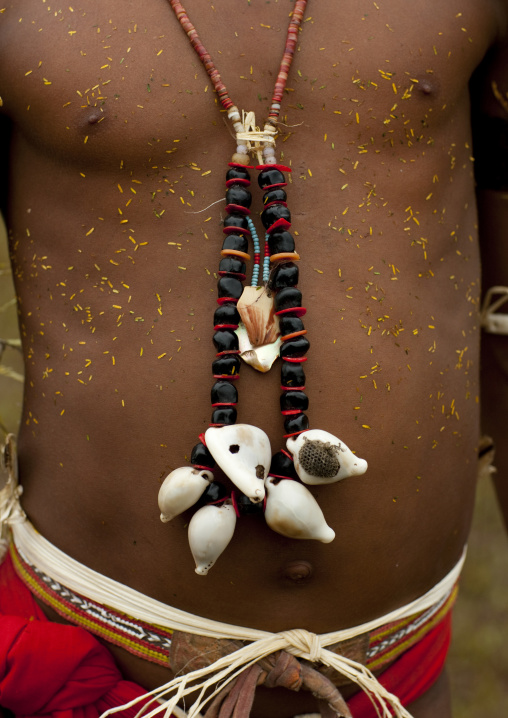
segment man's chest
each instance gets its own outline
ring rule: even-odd
[[[206,147],[224,132],[212,86],[167,0],[151,0],[142,4],[116,1],[99,4],[86,0],[75,6],[58,7],[49,0],[25,0],[9,5],[1,15],[0,89],[5,109],[32,144],[66,161],[117,166],[120,159],[156,165],[178,151],[187,140]],[[478,2],[352,1],[310,0],[286,90],[282,114],[287,128],[313,125],[321,137],[323,128],[331,138],[337,130],[343,143],[394,142],[412,132],[416,139],[421,128],[442,122],[465,91],[470,77],[491,43],[497,19],[492,5],[480,9]],[[241,109],[254,110],[261,121],[269,104],[284,47],[288,18],[293,5],[289,0],[265,3],[257,0],[221,0],[214,6],[191,0],[185,6],[232,97]]]

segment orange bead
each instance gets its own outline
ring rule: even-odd
[[[301,257],[295,252],[282,252],[280,253],[274,254],[270,256],[270,262],[275,262],[280,260],[299,261]]]
[[[236,256],[242,258],[248,261],[252,258],[251,257],[248,253],[240,251],[241,250],[228,249],[224,249],[222,250],[221,251],[221,255],[224,256],[229,256],[227,255]]]
[[[304,330],[297,331],[280,337],[281,341],[283,342],[289,339],[290,339],[307,334],[307,329],[302,329]]]

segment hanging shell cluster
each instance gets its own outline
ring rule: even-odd
[[[314,497],[304,484],[315,485],[337,482],[345,478],[363,474],[367,469],[367,462],[355,456],[345,444],[332,434],[321,430],[308,430],[288,439],[287,448],[293,458],[296,472],[302,483],[289,479],[281,479],[269,475],[272,454],[269,439],[265,432],[247,423],[209,428],[205,433],[205,443],[217,464],[237,488],[254,503],[265,501],[265,520],[271,529],[284,536],[294,539],[314,539],[327,544],[334,539],[335,533],[327,524],[322,511]],[[236,523],[236,511],[230,499],[218,505],[211,504],[198,509],[189,524],[189,544],[196,563],[196,573],[206,575],[232,538]],[[212,471],[183,467],[175,470],[166,477],[159,492],[159,505],[162,521],[168,521],[188,509],[197,502],[213,479]]]

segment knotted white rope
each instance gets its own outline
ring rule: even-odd
[[[237,144],[246,145],[248,152],[256,155],[259,163],[263,164],[263,150],[267,147],[275,147],[275,138],[277,134],[277,130],[267,122],[262,131],[256,124],[255,113],[242,111],[241,129],[237,129],[240,124],[235,125]]]
[[[465,559],[466,548],[456,566],[435,586],[420,598],[381,617],[355,627],[321,635],[298,629],[275,633],[227,624],[191,614],[164,604],[91,569],[68,556],[40,535],[28,520],[19,503],[21,489],[18,485],[15,470],[11,464],[9,479],[0,496],[1,536],[9,529],[17,549],[27,561],[71,590],[99,603],[129,615],[134,619],[167,628],[214,638],[226,638],[252,642],[234,652],[221,658],[212,665],[175,678],[164,685],[150,692],[157,706],[144,718],[153,718],[163,707],[169,717],[182,698],[197,690],[201,692],[188,713],[188,718],[197,718],[200,711],[225,685],[261,659],[279,650],[284,650],[299,658],[331,667],[364,690],[372,700],[380,718],[391,718],[390,706],[397,718],[412,718],[395,696],[388,692],[364,665],[328,650],[326,646],[351,639],[387,624],[433,607],[448,595],[457,581]],[[123,706],[107,710],[101,718],[135,705],[141,698]],[[205,698],[205,691],[213,689],[211,695]]]
[[[488,333],[503,335],[508,335],[508,314],[497,311],[508,302],[508,287],[500,286],[493,286],[487,291],[482,305],[481,314],[481,323],[482,329]]]
[[[5,485],[0,491],[0,563],[1,563],[7,551],[9,543],[9,526],[26,519],[26,515],[20,505],[20,497],[22,493],[22,488],[18,483],[16,448],[16,443],[14,435],[10,434],[6,438],[6,443],[2,450],[2,461],[4,469],[7,471],[7,480]]]

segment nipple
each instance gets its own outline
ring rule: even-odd
[[[93,107],[90,113],[87,118],[88,125],[95,125],[99,122],[104,119],[104,112],[101,108]]]
[[[103,117],[103,113],[99,110],[94,109],[89,115],[87,120],[89,125],[95,124]]]
[[[428,75],[417,75],[416,78],[418,81],[415,86],[417,90],[426,96],[433,95],[437,95],[439,90],[439,83],[435,78]]]
[[[78,124],[81,130],[86,133],[90,132],[90,127],[94,127],[102,122],[106,117],[105,110],[101,107],[91,106],[82,109],[82,113],[78,119]]]

